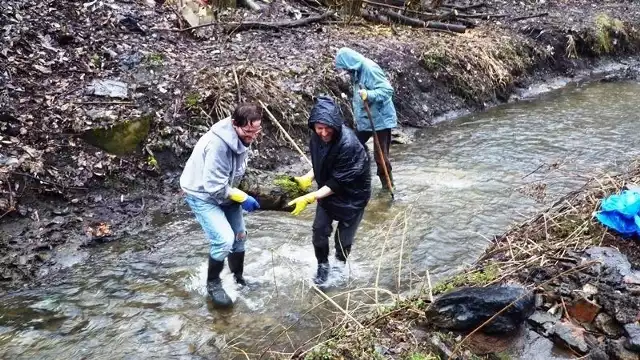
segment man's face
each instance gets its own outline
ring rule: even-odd
[[[261,120],[255,120],[250,122],[243,127],[235,126],[234,127],[238,136],[243,143],[248,146],[258,137],[262,129],[261,124]]]
[[[315,123],[314,125],[314,129],[316,133],[321,139],[322,141],[326,143],[330,142],[333,138],[334,133],[334,129],[324,124],[319,123]]]

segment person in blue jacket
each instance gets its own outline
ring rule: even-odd
[[[227,307],[232,305],[231,299],[222,287],[220,274],[224,267],[224,260],[228,258],[229,268],[238,284],[242,286],[246,285],[243,275],[246,235],[243,210],[251,212],[259,208],[259,203],[251,196],[237,188],[244,175],[247,164],[247,149],[260,133],[262,116],[261,108],[254,104],[244,103],[237,106],[231,117],[221,120],[215,124],[197,141],[180,177],[180,185],[186,196],[186,201],[203,229],[210,242],[207,282],[207,290],[215,306]]]
[[[385,163],[393,187],[392,167],[388,157],[392,138],[391,130],[397,126],[397,117],[393,99],[394,91],[383,70],[373,61],[352,49],[343,46],[337,53],[335,60],[335,64],[338,69],[345,70],[350,73],[352,82],[352,105],[357,137],[363,145],[371,138],[373,132],[364,105],[364,101],[368,102],[377,136],[382,150],[383,158],[379,159],[379,153],[374,148],[374,156],[377,166],[377,174],[384,189],[388,188],[382,167]]]
[[[337,230],[334,236],[335,244],[335,258],[344,265],[350,252],[358,228],[371,195],[370,157],[367,151],[352,130],[345,125],[338,106],[330,96],[318,96],[310,114],[308,125],[312,132],[309,146],[311,155],[312,170],[302,176],[293,178],[304,191],[310,188],[315,178],[318,190],[292,200],[289,205],[296,205],[291,214],[297,215],[309,205],[317,200],[318,204],[312,229],[312,241],[318,264],[317,272],[314,282],[319,285],[327,281],[329,270],[329,238],[333,229],[333,221],[338,221]]]

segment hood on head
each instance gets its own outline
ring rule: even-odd
[[[226,143],[232,150],[235,154],[240,154],[246,151],[246,146],[242,142],[233,126],[231,118],[226,118],[221,120],[214,124],[211,128],[212,133],[216,135]]]
[[[325,95],[318,96],[309,116],[308,125],[310,129],[314,130],[314,123],[320,123],[329,126],[335,130],[337,134],[341,134],[342,126],[344,121],[341,115],[339,107],[334,101],[332,97]]]
[[[366,58],[361,54],[347,47],[344,47],[339,49],[336,55],[335,62],[335,66],[339,69],[343,69],[351,71],[359,71]]]

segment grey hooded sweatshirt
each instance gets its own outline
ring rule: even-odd
[[[232,201],[228,199],[230,188],[238,186],[245,172],[247,163],[247,149],[241,141],[232,125],[231,118],[226,118],[213,125],[210,130],[199,139],[186,163],[180,178],[180,185],[184,192],[205,201],[221,205],[228,204]]]

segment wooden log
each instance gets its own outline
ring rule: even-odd
[[[387,10],[381,10],[380,13],[386,16],[391,20],[398,23],[410,26],[417,27],[421,27],[441,30],[445,30],[458,33],[463,33],[466,31],[466,27],[462,25],[450,24],[432,21],[423,21],[418,19],[412,18]]]
[[[251,0],[237,0],[238,5],[242,5],[244,7],[254,11],[261,11],[261,8],[255,1]]]
[[[277,22],[253,22],[231,23],[227,23],[224,30],[228,33],[257,29],[268,29],[291,28],[304,26],[324,21],[333,15],[335,11],[328,11],[323,14],[316,16],[312,16],[298,20]]]

